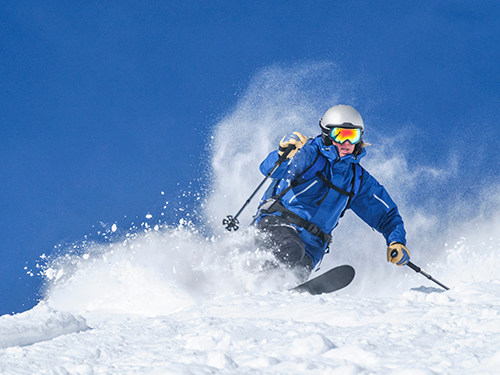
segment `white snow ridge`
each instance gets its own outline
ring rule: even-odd
[[[89,329],[84,318],[80,316],[76,316],[66,312],[55,311],[43,302],[30,310],[14,316],[5,315],[0,317],[0,348],[5,348],[30,345],[40,342],[50,340],[62,335],[66,335],[72,333],[77,333]]]

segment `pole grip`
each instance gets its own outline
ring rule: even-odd
[[[290,144],[283,152],[279,158],[276,164],[276,165],[280,165],[285,159],[286,161],[287,156],[296,148],[295,144]]]

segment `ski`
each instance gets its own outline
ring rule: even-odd
[[[291,290],[302,292],[307,292],[314,295],[333,292],[349,285],[354,278],[355,274],[354,268],[348,265],[342,265],[329,270],[326,272],[299,285],[292,289]]]

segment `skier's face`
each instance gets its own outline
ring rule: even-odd
[[[354,152],[355,145],[352,145],[350,142],[346,141],[343,143],[342,144],[335,142],[332,141],[333,145],[334,145],[337,147],[340,158],[341,157],[345,156]]]

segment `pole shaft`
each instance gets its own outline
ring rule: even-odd
[[[297,147],[293,144],[290,144],[284,151],[277,161],[276,162],[272,170],[269,172],[258,186],[244,204],[233,218],[236,219],[250,202],[255,195],[266,181],[287,158],[291,151],[292,151]]]
[[[449,290],[449,288],[437,280],[435,279],[430,275],[425,272],[419,267],[411,262],[408,262],[406,265],[416,272],[421,274],[438,285],[445,289],[445,290]]]

